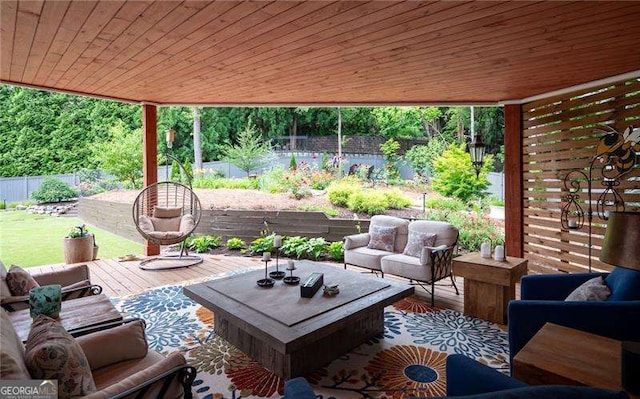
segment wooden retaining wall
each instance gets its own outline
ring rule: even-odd
[[[635,79],[531,102],[523,105],[523,148],[524,252],[529,261],[529,269],[535,272],[547,273],[568,272],[584,272],[588,270],[588,228],[587,224],[580,230],[568,230],[561,227],[561,210],[567,190],[562,179],[574,168],[579,168],[588,174],[589,165],[596,154],[596,146],[604,134],[593,130],[605,123],[621,133],[630,125],[640,126],[640,82]],[[638,166],[622,177],[618,190],[625,202],[627,211],[640,211],[640,167]],[[592,265],[594,269],[609,270],[613,267],[598,260],[607,222],[595,217],[592,227]],[[600,170],[595,167],[593,171],[592,190],[593,205],[602,191]],[[581,199],[586,200],[581,205],[586,212],[588,207],[586,189],[581,194]]]
[[[239,237],[246,241],[250,241],[260,236],[260,232],[266,229],[282,235],[292,236],[323,237],[330,241],[339,241],[346,235],[358,233],[358,225],[361,231],[368,231],[370,220],[331,219],[321,212],[287,211],[212,210],[203,210],[201,219],[195,234],[211,234],[223,237],[224,241],[232,237]],[[83,198],[79,203],[79,217],[88,224],[98,227],[128,239],[138,242],[143,242],[142,238],[136,229],[133,222],[131,204]]]

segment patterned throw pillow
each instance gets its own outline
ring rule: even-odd
[[[565,301],[605,301],[610,296],[611,292],[607,285],[606,285],[602,276],[598,276],[585,282],[568,295]]]
[[[402,254],[418,258],[421,257],[422,249],[424,246],[433,247],[435,243],[437,235],[432,233],[428,233],[413,231],[409,231],[408,239],[407,243]]]
[[[28,295],[31,288],[39,287],[39,285],[31,275],[25,270],[18,266],[14,265],[8,270],[6,278],[6,282],[12,295],[17,296],[21,296]]]
[[[372,226],[370,232],[370,240],[368,244],[368,248],[373,249],[383,250],[384,251],[393,252],[397,227],[392,227]]]
[[[75,340],[63,327],[60,323],[49,317],[40,314],[34,320],[26,343],[25,354],[25,362],[32,378],[37,379],[58,379],[58,398],[68,398],[82,396],[97,391],[87,359],[79,344]]]

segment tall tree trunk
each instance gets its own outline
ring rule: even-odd
[[[200,107],[193,107],[193,125],[194,159],[194,165],[196,170],[202,170],[203,167],[202,162],[202,155],[200,139],[201,124],[200,117]]]
[[[298,117],[294,110],[293,120],[290,133],[290,142],[289,147],[290,151],[292,151],[296,149],[296,143],[297,127]]]

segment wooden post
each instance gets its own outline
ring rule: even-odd
[[[504,113],[505,123],[505,163],[504,167],[505,173],[505,243],[507,255],[517,257],[523,257],[524,253],[524,216],[523,193],[523,143],[522,120],[522,105],[514,104],[505,105]]]
[[[143,182],[145,188],[157,182],[157,130],[157,109],[155,105],[143,104],[142,116],[143,120]],[[160,249],[159,245],[150,243],[145,239],[144,246],[144,255],[150,256],[160,254]]]

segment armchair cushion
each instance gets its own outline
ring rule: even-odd
[[[640,271],[633,270],[620,267],[617,267],[606,277],[605,282],[611,290],[611,296],[609,297],[609,301],[625,301],[640,300]]]
[[[21,380],[32,379],[25,364],[24,355],[24,347],[21,340],[12,325],[9,317],[4,309],[0,309],[0,335],[1,339],[0,352],[0,380],[6,380],[23,379]]]
[[[143,358],[129,360],[113,364],[93,371],[93,376],[99,391],[86,397],[86,399],[110,398],[127,390],[141,385],[156,377],[161,375],[177,367],[181,367],[187,364],[183,355],[178,352],[174,352],[166,357],[155,351],[151,351]],[[174,378],[170,385],[167,394],[163,397],[170,398],[175,398],[180,397],[183,390],[179,382]],[[164,381],[160,380],[151,387],[144,395],[145,398],[154,398],[159,397],[159,391]]]
[[[361,247],[367,246],[370,239],[369,233],[359,233],[361,234],[356,234],[345,237],[344,248],[346,250],[350,250]]]
[[[159,207],[155,207],[153,210],[153,217],[158,218],[173,218],[182,216],[183,209],[182,207],[166,208]]]
[[[611,292],[607,285],[606,285],[602,276],[598,276],[584,283],[574,290],[566,299],[566,301],[605,301],[610,296]]]
[[[13,296],[17,296],[28,295],[31,288],[39,287],[40,286],[36,280],[27,271],[20,267],[15,265],[12,265],[8,272],[7,271],[6,280],[9,290]]]
[[[410,279],[421,281],[431,281],[431,267],[421,264],[421,258],[418,258],[402,254],[395,254],[383,257],[381,261],[382,269],[385,273],[391,274],[397,276],[401,276]]]
[[[346,251],[344,257],[345,262],[351,264],[374,270],[381,270],[381,259],[384,257],[389,255],[389,252],[375,249],[371,249],[366,246]]]
[[[167,218],[162,218],[152,217],[150,218],[154,227],[154,231],[159,232],[180,232],[180,224],[182,217],[177,215],[177,217]]]
[[[154,226],[150,216],[145,215],[141,215],[139,218],[138,223],[139,228],[146,233],[150,233],[154,232]]]
[[[59,387],[59,397],[64,398],[84,395],[97,391],[87,359],[80,346],[68,332],[63,328],[61,324],[53,319],[43,315],[39,315],[34,320],[26,343],[25,362],[32,379],[57,379]]]
[[[425,247],[432,247],[436,240],[436,234],[416,231],[409,229],[408,241],[402,254],[418,258],[422,255],[422,249]]]
[[[145,328],[142,320],[135,320],[135,321],[94,333],[78,337],[76,340],[81,347],[86,356],[92,370],[98,369],[109,365],[127,360],[141,358],[145,357],[148,352],[148,345],[145,334]]]
[[[375,249],[389,252],[393,252],[397,230],[397,227],[376,226],[372,226],[370,230],[370,240],[367,246],[370,249]]]

